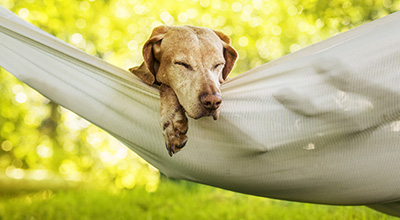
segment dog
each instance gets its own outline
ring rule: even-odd
[[[207,116],[212,116],[214,120],[218,119],[222,101],[220,88],[220,84],[226,80],[228,75],[231,71],[237,59],[238,55],[235,49],[231,46],[229,37],[221,32],[206,28],[190,26],[159,26],[154,29],[150,37],[143,47],[143,51],[144,62],[139,66],[128,69],[143,81],[149,85],[159,85],[161,106],[160,109],[160,125],[162,129],[166,147],[171,157],[185,146],[187,140],[188,120],[185,113],[190,117],[196,119]]]

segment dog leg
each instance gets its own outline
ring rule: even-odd
[[[174,91],[169,87],[163,84],[160,87],[160,98],[161,102],[160,121],[161,128],[163,129],[163,134],[168,152],[171,157],[181,149],[184,147],[187,141],[187,137],[186,135],[188,128],[188,121],[183,108],[180,104],[178,99]]]

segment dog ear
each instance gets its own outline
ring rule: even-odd
[[[238,54],[235,49],[231,46],[230,42],[230,38],[228,36],[221,32],[217,31],[214,30],[214,31],[221,40],[223,45],[224,50],[223,52],[225,60],[225,66],[222,72],[222,79],[220,79],[221,82],[225,81],[227,77],[233,68],[238,56]]]
[[[144,61],[141,66],[128,69],[145,82],[150,85],[154,84],[156,81],[156,74],[160,65],[160,50],[161,42],[167,32],[169,28],[166,26],[159,26],[154,29],[148,41],[144,44],[143,49],[143,53]]]
[[[154,84],[155,80],[155,76],[151,73],[144,62],[139,66],[135,67],[129,69],[129,71],[136,75],[138,77],[142,80],[147,84],[150,85]]]

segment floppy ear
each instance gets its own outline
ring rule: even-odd
[[[155,76],[151,73],[144,62],[139,66],[130,68],[129,71],[136,75],[138,77],[142,80],[147,84],[150,85],[154,84],[155,80]]]
[[[168,30],[168,26],[159,26],[154,29],[148,41],[144,44],[143,49],[143,53],[144,61],[141,66],[137,67],[130,68],[129,70],[145,82],[150,85],[156,83],[156,74],[160,65],[160,48],[161,42]]]
[[[223,52],[225,60],[226,63],[222,72],[222,79],[219,80],[222,82],[223,82],[227,77],[233,68],[234,65],[237,59],[238,55],[236,51],[230,44],[230,39],[228,36],[221,32],[217,31],[214,30],[214,31],[221,40],[223,45],[224,50]]]

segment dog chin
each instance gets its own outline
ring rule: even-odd
[[[217,120],[219,117],[219,109],[216,110],[211,112],[210,115],[211,116],[212,116],[214,120]]]
[[[219,109],[217,109],[213,111],[205,111],[207,110],[200,111],[194,114],[189,114],[191,113],[187,112],[188,116],[194,119],[198,119],[203,117],[212,116],[214,120],[217,120],[219,117],[219,111],[220,113]]]

